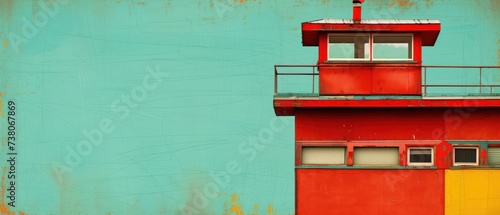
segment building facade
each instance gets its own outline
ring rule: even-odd
[[[365,20],[361,18],[361,1],[353,0],[353,19],[324,19],[302,23],[302,42],[304,46],[318,46],[318,60],[316,65],[275,65],[275,85],[274,108],[277,116],[295,116],[295,206],[297,215],[312,214],[430,214],[434,215],[475,214],[500,215],[500,135],[500,85],[484,81],[484,73],[499,73],[499,66],[427,66],[422,64],[422,46],[433,46],[437,41],[441,26],[439,20]],[[446,84],[430,82],[433,73],[448,72],[460,75],[462,71],[473,73],[476,77],[467,84]],[[310,80],[310,85],[294,92],[289,89],[295,83],[287,80],[300,78]],[[451,96],[435,95],[448,90],[459,93]]]

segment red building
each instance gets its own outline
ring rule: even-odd
[[[302,42],[304,46],[318,46],[318,61],[316,65],[275,65],[275,85],[274,108],[277,116],[295,116],[295,143],[296,215],[341,214],[385,215],[392,214],[420,215],[459,214],[500,214],[500,168],[500,121],[500,85],[482,82],[484,72],[493,70],[498,72],[498,66],[422,66],[422,46],[434,46],[440,31],[440,22],[436,20],[361,20],[361,0],[354,0],[353,19],[324,19],[302,23]],[[478,83],[466,84],[431,84],[426,81],[429,72],[451,71],[458,68],[472,72],[478,76]],[[429,91],[451,88],[464,93],[460,96],[429,96]],[[296,87],[306,86],[309,92],[290,92],[290,85]],[[296,84],[297,77],[307,81],[307,85]]]

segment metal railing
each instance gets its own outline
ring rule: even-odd
[[[312,93],[316,93],[315,86],[316,86],[315,81],[316,80],[315,76],[319,75],[319,67],[315,65],[275,65],[274,68],[274,93],[277,94],[278,92],[278,76],[282,75],[285,76],[312,76]],[[311,70],[311,73],[305,72],[301,72],[295,73],[297,72],[288,72],[280,73],[278,72],[278,68],[308,68],[308,66]]]
[[[432,94],[436,94],[440,93],[438,89],[449,88],[458,91],[465,89],[477,90],[474,94],[482,96],[499,95],[500,93],[500,66],[448,66],[404,65],[406,66],[398,65],[385,65],[383,66],[376,66],[376,68],[382,68],[386,67],[391,68],[396,68],[419,67],[422,71],[422,92],[423,96],[428,96],[429,90],[433,90]],[[274,65],[274,93],[289,93],[293,94],[299,92],[280,92],[279,88],[278,88],[280,76],[311,76],[311,91],[301,92],[299,93],[319,93],[318,84],[318,78],[320,67],[316,65]],[[361,65],[355,64],[351,66],[346,66],[345,64],[340,66],[329,66],[327,67],[344,68],[348,67],[352,68],[361,67]],[[464,77],[470,76],[470,74],[464,74],[464,71],[471,72],[477,72],[476,75],[472,74],[472,79],[465,80]],[[280,72],[280,70],[284,70],[286,69],[300,69],[300,72]],[[458,83],[446,83],[453,79],[460,79],[466,84]],[[454,69],[453,73],[438,73],[448,69]],[[485,72],[487,72],[487,78],[490,80],[485,80]],[[442,81],[443,76],[449,81]],[[456,70],[463,70],[457,72]],[[441,70],[436,72],[435,70]]]
[[[423,71],[422,72],[423,76],[422,81],[422,91],[424,96],[428,94],[428,88],[474,88],[478,89],[478,95],[488,96],[493,94],[493,88],[500,88],[500,66],[422,66]],[[469,72],[478,72],[477,77],[477,84],[428,84],[428,69],[461,69],[466,70]],[[496,72],[490,72],[489,78],[495,78],[490,75],[496,75],[498,79],[494,80],[488,80],[488,83],[484,84],[484,73],[485,69],[496,69]],[[489,92],[483,92],[483,88],[489,88]]]

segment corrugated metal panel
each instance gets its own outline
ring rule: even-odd
[[[492,147],[488,148],[488,165],[493,166],[500,166],[500,147]]]
[[[361,20],[360,24],[440,24],[439,20],[420,19],[406,20],[402,20],[397,19],[393,20]],[[331,19],[327,18],[325,19],[317,20],[308,22],[308,23],[329,24],[352,24],[355,22],[351,19]]]

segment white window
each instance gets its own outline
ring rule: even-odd
[[[434,165],[434,157],[433,148],[431,147],[411,147],[409,148],[408,149],[408,165],[413,166],[430,166]]]
[[[346,147],[319,147],[316,146],[312,147],[302,147],[302,155],[301,159],[303,165],[340,165],[345,164],[346,151]]]
[[[337,33],[337,34],[328,34],[328,59],[335,61],[349,60],[364,61],[407,61],[413,59],[413,34],[401,34],[381,33],[373,34],[367,33],[349,34]]]
[[[413,54],[412,39],[412,35],[385,34],[378,34],[373,36],[373,60],[411,60]]]
[[[478,159],[478,148],[476,147],[454,147],[454,165],[456,166],[469,165],[475,165],[477,166],[479,164]]]
[[[500,147],[489,147],[488,150],[488,165],[493,166],[500,166]]]
[[[370,38],[369,34],[329,34],[328,58],[331,60],[370,60],[370,44],[369,42]]]
[[[399,148],[395,147],[358,147],[354,149],[354,165],[366,165],[387,166],[399,166]]]

